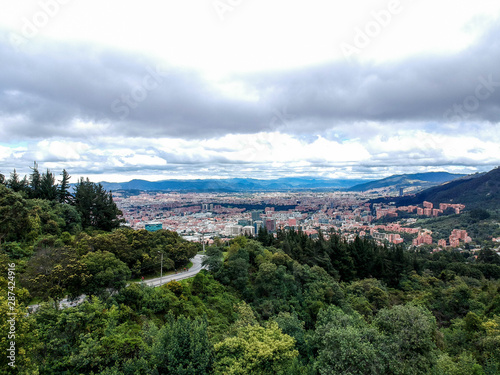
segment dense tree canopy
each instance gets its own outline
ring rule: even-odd
[[[191,279],[171,282],[158,288],[148,287],[130,278],[157,276],[163,255],[163,272],[186,266],[191,258],[201,250],[200,245],[183,240],[177,233],[163,230],[155,232],[120,227],[119,214],[109,192],[87,180],[80,180],[74,191],[67,184],[69,176],[64,170],[60,186],[50,171],[39,173],[36,163],[28,180],[12,175],[0,185],[0,287],[7,292],[12,278],[15,282],[17,366],[12,371],[5,356],[0,357],[0,374],[292,374],[376,374],[485,375],[500,373],[500,262],[495,250],[487,247],[480,251],[410,252],[399,246],[378,244],[369,239],[346,240],[335,233],[321,233],[316,240],[300,231],[279,231],[275,236],[263,230],[255,239],[239,237],[225,243],[217,241],[207,249],[204,264],[208,267]],[[84,302],[73,307],[60,309],[55,301],[87,294]],[[10,329],[5,320],[0,325],[0,349],[4,354],[11,344],[6,338]],[[10,310],[8,295],[4,292],[0,297],[0,312],[5,316]],[[27,315],[27,303],[41,303],[36,310]],[[9,265],[15,263],[15,276],[9,276]]]

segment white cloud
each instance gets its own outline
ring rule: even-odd
[[[304,175],[335,176],[345,178],[356,178],[373,175],[385,176],[395,173],[438,170],[446,170],[458,172],[484,170],[498,163],[499,144],[495,139],[485,140],[469,135],[465,136],[438,135],[420,130],[410,131],[392,129],[390,136],[379,136],[369,139],[332,140],[319,136],[306,140],[293,135],[275,132],[248,135],[234,134],[202,140],[187,140],[168,138],[149,139],[145,138],[107,137],[99,139],[92,147],[83,143],[45,140],[29,145],[15,166],[27,169],[34,159],[38,162],[41,168],[49,168],[57,172],[64,168],[76,176],[99,176],[98,180],[116,181],[119,176],[129,175],[128,179],[155,176],[154,181],[159,179],[197,177],[209,178],[239,176],[266,178],[288,175]],[[0,157],[9,158],[13,150],[0,145]]]
[[[67,161],[78,160],[81,158],[81,154],[85,154],[89,147],[87,144],[80,142],[68,142],[43,140],[37,143],[36,148],[34,155],[36,160],[50,160]]]
[[[125,164],[142,167],[147,167],[162,166],[167,164],[167,161],[159,157],[155,156],[147,155],[136,154],[130,157],[126,157],[122,159]]]
[[[354,2],[267,0],[242,1],[222,17],[214,10],[212,1],[194,3],[153,0],[147,2],[97,1],[30,0],[19,2],[0,0],[0,57],[8,62],[0,74],[0,138],[5,142],[0,145],[1,170],[17,168],[28,172],[33,160],[57,172],[65,168],[98,179],[225,177],[240,174],[256,177],[311,174],[340,177],[354,177],[429,170],[472,171],[499,164],[499,92],[498,88],[460,123],[449,123],[444,117],[445,111],[474,93],[479,77],[491,75],[498,83],[498,27],[493,27],[500,13],[500,3],[486,0],[467,2],[418,0],[383,0]],[[125,106],[122,97],[143,81],[155,64],[168,66],[158,87],[147,91],[147,100],[138,99]],[[372,28],[366,44],[348,61],[339,47],[343,43],[354,43],[359,29],[366,34]],[[127,113],[126,119],[111,110],[113,102],[118,99]],[[21,35],[25,42],[13,49],[8,38]],[[388,14],[389,4],[397,4],[398,10]]]

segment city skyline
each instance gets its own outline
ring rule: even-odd
[[[16,3],[0,0],[0,59],[4,68],[0,71],[0,172],[7,176],[15,167],[22,176],[36,160],[41,170],[49,167],[55,174],[67,168],[74,180],[85,175],[94,181],[125,182],[135,178],[149,180],[244,177],[249,178],[273,178],[299,176],[378,179],[395,174],[435,171],[470,173],[488,171],[500,164],[500,83],[499,4],[489,1],[468,3],[395,0],[336,5],[324,0],[284,2],[219,0],[189,4],[154,1],[145,4],[117,2],[45,0]]]

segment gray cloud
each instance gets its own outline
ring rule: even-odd
[[[243,102],[223,95],[210,86],[196,72],[170,67],[158,67],[154,61],[122,53],[106,51],[96,51],[89,47],[60,45],[47,47],[41,51],[30,53],[16,52],[5,42],[0,47],[0,59],[4,68],[0,71],[0,114],[3,118],[2,138],[50,137],[54,136],[81,137],[82,130],[69,126],[74,120],[107,124],[106,132],[117,133],[132,136],[157,136],[202,137],[208,135],[220,135],[238,128],[251,132],[256,130],[256,124],[265,123],[265,115],[259,104]],[[103,134],[90,128],[87,135]]]
[[[276,129],[292,133],[323,132],[349,123],[375,121],[391,127],[401,122],[435,122],[439,124],[449,120],[457,122],[497,122],[500,115],[500,48],[499,27],[494,27],[484,34],[477,44],[451,56],[423,56],[382,65],[372,64],[354,64],[345,61],[284,72],[269,72],[232,76],[231,81],[241,84],[260,97],[257,101],[246,100],[223,93],[194,71],[171,67],[157,68],[155,61],[114,51],[102,51],[88,46],[44,45],[43,49],[17,52],[0,37],[0,101],[1,139],[11,139],[95,136],[104,132],[91,127],[84,130],[70,126],[75,120],[104,124],[106,133],[129,136],[201,138],[219,136],[228,133],[252,133]],[[477,99],[477,88],[483,80],[493,80],[493,87],[481,89],[481,99]],[[458,114],[454,104],[474,108]]]
[[[500,27],[495,27],[485,34],[477,44],[452,56],[422,56],[382,65],[372,64],[350,64],[346,62],[339,62],[306,70],[253,76],[253,81],[260,91],[269,93],[268,100],[277,108],[285,107],[289,109],[291,120],[288,127],[299,130],[306,122],[309,126],[306,131],[317,130],[342,123],[361,121],[375,121],[385,123],[408,121],[431,121],[441,123],[448,121],[461,122],[487,121],[497,123],[500,115],[500,69],[498,63],[500,59]],[[453,106],[463,106],[463,114]],[[477,86],[483,86],[478,95]]]

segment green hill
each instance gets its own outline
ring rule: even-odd
[[[413,204],[420,204],[424,201],[429,201],[435,204],[442,203],[460,203],[465,204],[467,209],[482,208],[495,210],[500,209],[500,166],[487,173],[476,174],[463,177],[425,190],[413,196],[397,198],[390,198],[391,201],[396,201],[397,206]],[[373,203],[384,201],[382,200],[374,200]]]
[[[408,174],[399,175],[395,175],[382,179],[376,181],[372,181],[356,185],[348,189],[350,191],[357,191],[359,192],[373,190],[383,190],[387,193],[398,193],[400,188],[405,189],[406,192],[410,191],[414,192],[453,180],[465,176],[460,174],[453,174],[445,172],[430,172],[426,173]]]

